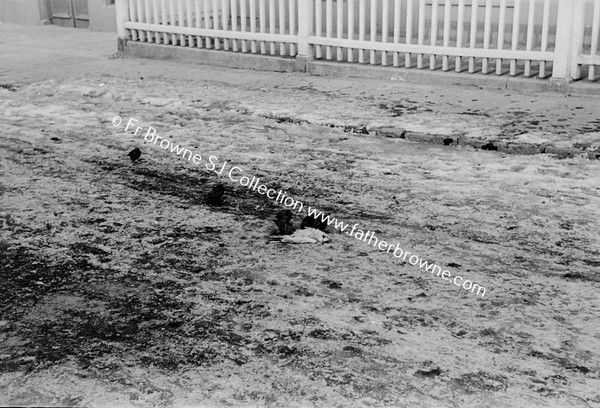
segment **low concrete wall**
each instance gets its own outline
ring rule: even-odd
[[[306,57],[286,58],[253,54],[182,47],[129,41],[121,42],[119,50],[133,56],[158,59],[166,59],[185,62],[218,66],[280,72],[306,72],[313,75],[323,76],[368,78],[413,83],[425,83],[443,86],[460,86],[518,90],[528,92],[556,92],[595,95],[600,95],[600,87],[595,83],[570,82],[557,87],[551,80],[520,77],[501,76],[450,72],[445,72],[438,70],[385,67],[362,64],[340,63],[306,59]]]
[[[246,54],[222,51],[213,51],[175,46],[146,43],[127,42],[123,50],[128,54],[145,58],[164,59],[218,66],[280,72],[289,72],[296,71],[296,59],[292,58],[284,58],[252,54]]]

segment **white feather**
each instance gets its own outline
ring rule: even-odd
[[[328,242],[330,239],[328,235],[321,231],[313,228],[308,228],[301,230],[297,230],[291,235],[287,235],[281,238],[282,242],[302,244],[300,243],[321,243]]]

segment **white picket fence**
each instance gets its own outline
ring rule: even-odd
[[[318,60],[348,63],[488,74],[548,78],[559,80],[581,79],[587,69],[587,79],[598,81],[600,62],[600,0],[117,0],[117,17],[120,38],[130,41],[284,57],[304,57],[307,61]]]

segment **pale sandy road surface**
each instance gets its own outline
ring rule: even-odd
[[[90,76],[78,79],[42,82],[0,91],[1,245],[0,404],[113,406],[432,407],[591,407],[600,405],[600,303],[598,299],[600,255],[600,162],[581,159],[557,160],[548,156],[508,156],[496,153],[416,144],[344,131],[343,126],[397,119],[377,101],[306,85],[262,90],[218,81],[186,81],[151,78],[125,80],[106,76]],[[287,246],[268,239],[278,205],[200,167],[177,157],[109,123],[115,115],[135,118],[175,142],[236,165],[307,204],[329,211],[343,221],[358,224],[387,240],[485,286],[488,294],[482,299],[350,237],[331,231],[332,241],[324,245]],[[480,116],[458,112],[438,116],[419,103],[403,100],[408,122],[439,130],[442,122],[467,129],[495,129],[508,123],[507,114]],[[206,207],[201,198],[219,181],[227,186],[226,204],[220,208]],[[264,116],[299,118],[317,123],[324,115],[333,127],[269,119]],[[144,160],[133,165],[124,154],[139,145]]]

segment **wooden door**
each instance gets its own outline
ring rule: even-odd
[[[89,27],[89,17],[87,0],[50,0],[52,20],[52,23],[57,25],[69,27],[85,28]]]

